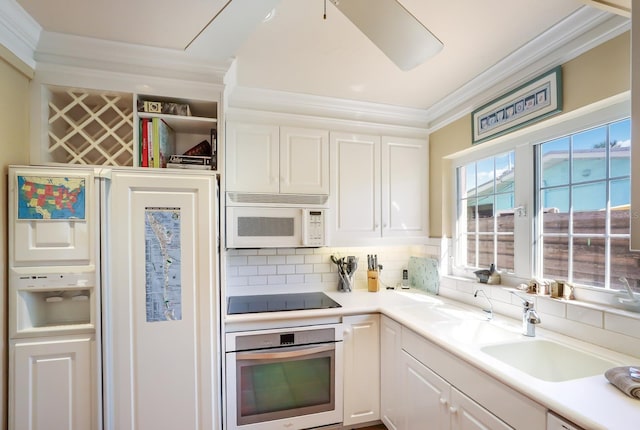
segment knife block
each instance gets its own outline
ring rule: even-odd
[[[370,292],[378,292],[379,290],[379,272],[374,270],[368,270],[367,272],[368,290]]]

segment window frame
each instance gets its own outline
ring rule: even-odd
[[[447,157],[451,162],[450,172],[454,196],[451,202],[451,217],[452,233],[451,256],[451,275],[475,279],[474,268],[464,266],[467,257],[460,252],[461,224],[459,214],[459,185],[457,176],[458,168],[487,157],[495,156],[513,150],[515,151],[515,173],[514,178],[516,215],[514,219],[514,249],[520,250],[514,257],[514,273],[502,273],[503,283],[513,286],[539,276],[540,269],[535,266],[542,256],[542,252],[536,241],[535,224],[542,214],[535,213],[536,178],[535,145],[563,136],[624,119],[631,116],[630,93],[625,92],[582,108],[558,115],[544,121],[472,147]],[[592,301],[615,305],[615,299],[611,297],[615,291],[600,287],[580,286],[581,298]]]

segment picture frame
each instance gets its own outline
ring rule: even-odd
[[[546,118],[562,111],[562,67],[558,66],[550,70],[505,94],[480,107],[472,112],[472,143],[477,144],[508,133]]]

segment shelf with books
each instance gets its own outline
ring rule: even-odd
[[[165,167],[171,155],[184,154],[204,141],[208,143],[209,153],[200,155],[206,155],[211,157],[209,169],[216,169],[213,154],[216,144],[218,105],[216,101],[208,101],[163,97],[147,95],[137,95],[136,102],[137,140],[138,144],[136,154],[137,165],[143,167]],[[158,148],[153,140],[154,134],[149,129],[154,123],[164,128],[170,135],[170,143],[158,153]],[[156,152],[150,152],[155,148]]]

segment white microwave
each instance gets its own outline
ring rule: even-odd
[[[226,236],[227,248],[321,247],[327,245],[327,236],[326,209],[320,208],[286,207],[240,206],[227,206],[226,213]]]

